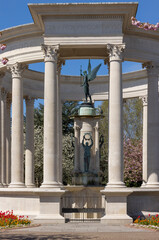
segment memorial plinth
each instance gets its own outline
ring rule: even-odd
[[[77,116],[74,117],[74,122],[75,144],[75,157],[74,172],[72,180],[73,185],[99,185],[100,181],[99,155],[99,134],[98,127],[99,123],[100,115],[96,115],[96,111],[93,104],[89,102],[84,102],[86,103],[82,103]]]

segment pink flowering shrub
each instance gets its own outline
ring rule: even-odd
[[[128,139],[124,141],[124,181],[127,187],[137,187],[141,185],[142,181],[142,142],[143,141],[139,140]]]
[[[154,24],[156,25],[152,24],[148,23],[149,22],[143,23],[139,21],[134,17],[131,17],[131,21],[132,25],[134,25],[138,27],[138,28],[142,28],[147,31],[147,30],[151,30],[156,31],[159,27],[159,23]]]

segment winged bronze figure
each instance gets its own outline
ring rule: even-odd
[[[81,86],[83,86],[85,95],[86,103],[87,101],[88,96],[89,98],[91,103],[92,103],[91,94],[90,96],[89,87],[89,82],[94,80],[96,77],[98,71],[101,65],[100,63],[98,66],[96,66],[91,72],[91,65],[90,60],[89,58],[88,69],[88,74],[87,71],[83,71],[83,75],[81,71],[81,75],[83,78],[83,82]]]

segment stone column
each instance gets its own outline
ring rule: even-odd
[[[25,186],[29,188],[35,187],[34,172],[34,99],[29,97],[27,97],[25,98],[26,106],[26,146],[25,163]]]
[[[80,146],[80,128],[74,120],[74,130],[75,146],[75,157],[74,170],[75,174],[77,171],[77,174],[80,170],[80,156],[79,152]]]
[[[147,71],[148,79],[148,127],[147,132],[148,130],[147,149],[147,178],[148,178],[146,186],[151,188],[154,187],[159,187],[159,105],[158,86],[158,82],[159,66],[152,62],[147,63],[143,64],[143,67],[146,67]]]
[[[57,67],[57,154],[58,158],[57,163],[57,168],[58,180],[59,184],[62,184],[62,111],[61,100],[60,83],[61,71],[62,65],[66,64],[64,63],[66,62],[58,58]]]
[[[57,138],[57,74],[57,62],[58,56],[59,46],[44,46],[43,44],[44,56],[45,66],[44,99],[44,176],[43,183],[41,187],[59,187],[60,185],[58,181],[57,166],[57,156],[58,158],[57,149],[57,143],[58,145]]]
[[[11,95],[8,94],[7,96],[6,103],[6,127],[7,125],[6,130],[6,181],[7,185],[9,185],[11,181],[11,117],[10,113],[11,107]]]
[[[143,181],[142,186],[146,186],[145,185],[147,181],[147,96],[143,96],[145,97],[141,97],[143,104],[143,141],[142,156],[143,154],[142,159],[142,168],[143,168],[142,172],[143,176],[142,177]]]
[[[2,94],[1,97],[2,97],[1,100],[1,156],[2,170],[1,175],[2,173],[2,183],[4,187],[7,187],[6,180],[6,99],[7,93],[4,88],[2,88],[1,93]]]
[[[62,167],[63,169],[62,164],[62,147],[63,149],[62,140],[63,136],[62,129],[62,104],[60,100],[59,111],[60,111],[59,118],[59,181],[62,185],[63,183],[63,181],[62,176],[63,174]]]
[[[110,71],[109,78],[109,148],[108,171],[108,182],[107,187],[123,187],[125,186],[123,182],[123,129],[122,124],[123,126],[122,110],[123,112],[122,105],[122,53],[126,45],[122,44],[120,45],[107,45],[108,52],[109,54],[110,68],[109,73]]]
[[[2,180],[2,175],[3,177],[2,172],[3,168],[2,167],[2,163],[1,154],[0,155],[0,187],[3,187]],[[1,103],[1,98],[2,90],[1,91],[2,84],[2,80],[5,74],[5,73],[0,71],[0,101]],[[1,137],[1,126],[0,129],[0,153],[2,152]],[[0,127],[1,125],[1,104],[0,105]]]
[[[23,83],[22,74],[24,67],[19,63],[15,63],[15,64],[10,67],[10,68],[12,75],[12,130],[11,151],[11,182],[9,186],[10,187],[24,187],[24,178],[23,171],[24,173],[23,162],[23,157],[24,159],[23,153],[24,149],[23,134]]]
[[[100,123],[96,122],[96,125],[94,129],[95,129],[95,154],[96,158],[95,156],[96,161],[95,164],[96,164],[95,168],[95,172],[98,173],[100,172],[100,168],[99,155],[99,124]]]

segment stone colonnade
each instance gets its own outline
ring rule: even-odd
[[[26,97],[23,96],[23,72],[27,66],[16,62],[14,65],[8,67],[12,76],[12,96],[1,87],[0,96],[1,100],[0,109],[1,114],[0,123],[0,146],[1,150],[0,163],[0,187],[6,187],[13,188],[26,187],[30,188],[35,187],[34,178],[34,98]],[[44,130],[44,177],[42,187],[58,187],[62,185],[62,109],[60,93],[60,77],[61,67],[64,62],[59,59],[59,46],[42,46],[44,52],[45,70],[45,95]],[[24,173],[23,156],[24,150],[23,127],[23,98],[25,99],[26,107],[26,144],[25,167],[25,180],[24,177]],[[5,73],[1,71],[0,76],[1,83]],[[12,103],[12,122],[10,116],[11,108]]]
[[[0,184],[1,188],[7,186],[12,187],[35,187],[34,180],[34,103],[34,99],[28,97],[25,99],[26,103],[26,149],[25,172],[25,180],[24,182],[23,163],[23,153],[24,149],[23,130],[23,73],[25,66],[21,64],[17,63],[9,67],[12,75],[12,132],[10,135],[10,119],[11,97],[2,87],[0,96],[1,100],[1,111],[0,146],[1,150],[0,169],[1,174]],[[42,188],[59,188],[62,184],[62,155],[61,140],[62,130],[60,84],[60,70],[63,63],[60,59],[60,50],[59,45],[53,46],[49,46],[43,45],[45,68],[45,77],[44,82],[45,86],[44,93],[45,104],[44,111],[44,175]],[[122,125],[122,67],[123,53],[125,44],[113,45],[108,44],[107,49],[109,56],[109,145],[109,167],[108,172],[109,174],[107,188],[117,187],[124,187],[123,178],[123,138],[122,134],[123,130]],[[143,148],[143,179],[146,184],[142,186],[153,187],[159,187],[159,172],[158,161],[159,152],[158,144],[159,132],[158,85],[158,66],[151,62],[146,64],[148,79],[148,127],[147,124],[147,105],[144,105],[144,109],[143,113],[144,119],[143,124],[144,128],[143,137],[144,135]],[[4,78],[1,72],[0,79]]]

